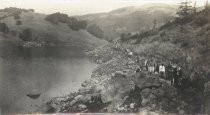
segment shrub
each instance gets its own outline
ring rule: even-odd
[[[18,20],[16,21],[16,25],[22,25],[22,21]]]
[[[205,17],[204,16],[202,17],[197,18],[194,22],[196,26],[200,26],[201,27],[208,23],[210,21]]]
[[[7,25],[5,24],[7,23],[0,23],[0,31],[4,33],[8,33],[9,31],[9,29]]]
[[[18,33],[14,30],[12,30],[10,31],[11,35],[16,36],[17,34]]]
[[[87,27],[87,31],[93,35],[99,38],[102,38],[103,36],[104,31],[103,33],[103,31],[98,25],[94,24],[92,25],[91,25]]]
[[[182,25],[185,24],[190,23],[193,19],[193,17],[191,16],[185,16],[187,17],[180,18],[180,17],[175,19],[175,23],[178,24]]]
[[[14,17],[15,21],[17,19],[20,19],[20,15],[19,14],[15,14]]]
[[[19,38],[20,38],[24,41],[31,41],[32,39],[32,30],[28,28],[25,29],[21,31],[23,32],[19,34]]]
[[[86,29],[87,25],[87,21],[83,20],[77,20],[76,18],[72,17],[70,19],[69,27],[74,30]]]
[[[69,18],[67,14],[63,14],[58,12],[56,13],[54,13],[46,16],[45,20],[50,22],[54,24],[58,24],[60,22],[65,23],[69,23]]]

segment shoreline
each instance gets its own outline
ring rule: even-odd
[[[99,113],[104,112],[115,112],[119,113],[124,112],[126,113],[129,112],[133,113],[146,111],[158,113],[178,113],[180,110],[183,111],[177,102],[178,98],[177,94],[177,90],[169,84],[166,80],[159,78],[159,76],[154,74],[150,76],[147,72],[143,72],[137,73],[135,72],[139,65],[133,60],[121,52],[116,50],[113,46],[109,44],[101,48],[98,48],[92,51],[87,52],[89,59],[94,62],[100,65],[93,71],[90,79],[82,83],[78,91],[70,94],[66,96],[56,97],[50,100],[47,104],[50,107],[44,111],[47,113],[52,113],[59,112],[64,113],[69,112],[73,113],[78,112],[86,113],[93,112]],[[176,105],[176,107],[170,110],[166,110],[167,106],[171,107]],[[172,105],[170,105],[170,101],[172,101]],[[169,100],[167,99],[172,98]]]

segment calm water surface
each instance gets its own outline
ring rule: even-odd
[[[91,74],[93,70],[97,65],[90,62],[87,58],[83,52],[84,49],[73,47],[62,47],[62,46],[38,48],[23,48],[15,44],[11,43],[0,44],[0,91],[0,108],[3,113],[22,113],[30,111],[34,111],[36,109],[45,102],[51,98],[57,96],[61,96],[77,90],[80,86],[82,82],[90,78]],[[40,91],[41,95],[38,99],[31,99],[25,95],[32,93],[39,93]]]

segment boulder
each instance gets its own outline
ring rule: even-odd
[[[135,105],[135,103],[131,103],[130,106],[131,109],[134,109]]]
[[[159,89],[152,89],[152,91],[151,91],[153,95],[158,96],[156,97],[161,97],[165,95],[165,91],[161,88],[157,88]]]
[[[104,87],[104,89],[100,92],[101,94],[102,101],[105,103],[109,102],[113,102],[111,101],[118,99],[116,100],[120,100],[130,92],[134,87],[135,86],[132,80],[126,77],[122,76],[117,76],[119,77],[113,76],[115,77],[112,77]]]
[[[84,96],[82,95],[78,95],[73,99],[77,101],[78,101],[84,98]]]
[[[142,98],[141,106],[142,104],[142,106],[146,106],[150,100],[149,98]]]
[[[69,104],[69,106],[72,106],[79,101],[76,100],[72,100]]]
[[[87,108],[87,106],[83,104],[79,104],[78,106],[79,110],[83,110]]]
[[[140,73],[136,73],[138,74],[134,75],[133,80],[136,85],[141,89],[148,88],[156,87],[160,87],[161,85],[161,83],[158,77],[152,76],[145,75],[147,74],[142,72]]]
[[[142,90],[140,94],[141,94],[141,96],[145,98],[148,97],[151,92],[151,89],[147,88],[146,88]]]

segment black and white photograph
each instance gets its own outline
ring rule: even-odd
[[[210,0],[0,0],[0,115],[99,115],[158,115],[169,114],[178,115],[195,114],[206,115],[210,114]]]

